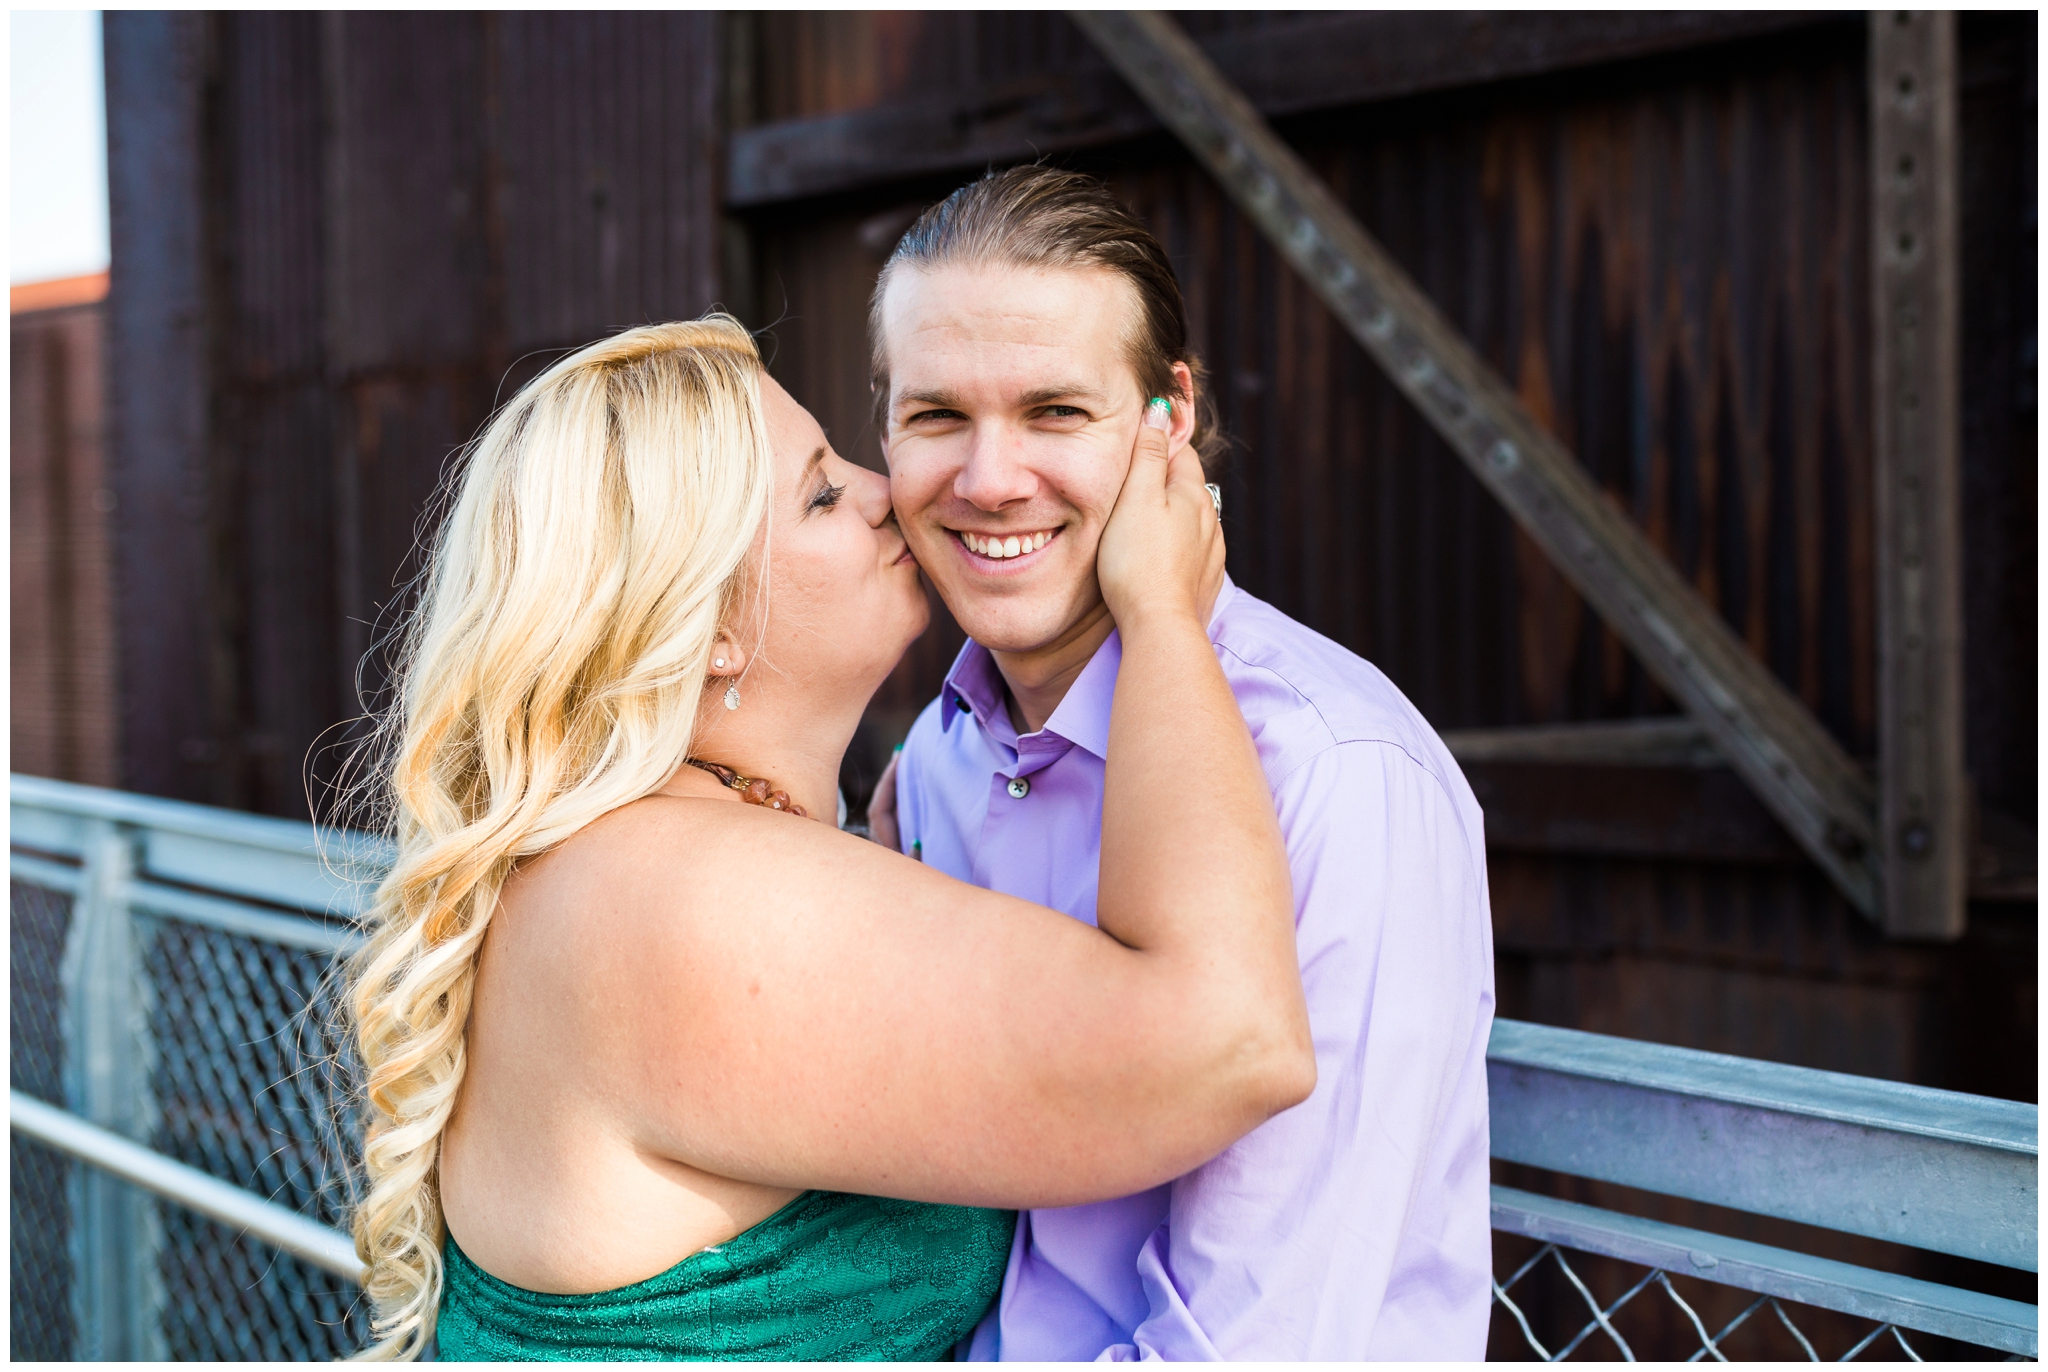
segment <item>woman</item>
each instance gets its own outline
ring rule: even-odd
[[[766,375],[743,328],[716,317],[633,330],[573,354],[530,385],[486,428],[461,475],[408,642],[384,779],[400,855],[378,896],[350,990],[370,1106],[365,1193],[354,1220],[381,1356],[413,1356],[437,1329],[443,1358],[939,1357],[979,1319],[999,1284],[1016,1207],[1071,1204],[1139,1191],[1187,1171],[1310,1091],[1314,1068],[1293,945],[1290,882],[1263,778],[1202,626],[1222,575],[1222,542],[1196,459],[1147,426],[1101,549],[1101,580],[1124,639],[1103,836],[1098,927],[960,883],[830,825],[839,762],[867,700],[927,620],[917,569],[892,521],[885,480],[833,454],[817,424]]]

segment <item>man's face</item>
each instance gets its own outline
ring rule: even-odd
[[[1055,646],[1093,617],[1101,601],[1094,570],[1098,540],[1121,489],[1146,400],[1124,348],[1138,306],[1132,286],[1107,270],[1039,270],[949,266],[933,271],[899,270],[882,301],[881,324],[890,385],[883,439],[896,513],[913,552],[968,635],[995,651],[1022,655]],[[1172,439],[1176,448],[1185,442],[1193,421],[1177,404]]]

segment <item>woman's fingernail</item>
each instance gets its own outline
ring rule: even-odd
[[[1147,407],[1143,422],[1148,427],[1164,431],[1170,429],[1172,409],[1171,401],[1163,397],[1153,397]]]

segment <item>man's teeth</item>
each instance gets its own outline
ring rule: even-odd
[[[963,531],[960,536],[971,551],[994,559],[1013,558],[1044,547],[1052,539],[1053,531],[1041,531],[1031,534],[1000,537],[981,535]]]

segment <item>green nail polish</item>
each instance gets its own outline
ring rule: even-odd
[[[1165,397],[1152,397],[1149,403],[1150,407],[1161,408],[1170,414],[1172,409],[1172,403],[1170,399]]]

